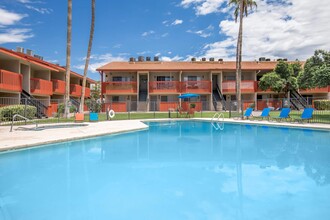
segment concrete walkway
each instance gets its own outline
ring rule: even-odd
[[[57,124],[39,125],[39,129],[35,131],[35,125],[21,126],[15,126],[13,132],[9,132],[11,126],[0,126],[0,151],[5,151],[14,149],[25,148],[49,143],[60,142],[84,138],[99,136],[109,134],[119,133],[140,130],[149,128],[148,126],[140,121],[167,121],[170,119],[152,119],[150,120],[132,120],[112,121],[92,123],[65,123]],[[225,122],[242,124],[241,123],[262,125],[306,128],[327,130],[330,131],[330,124],[311,124],[307,123],[303,124],[280,122],[273,122],[252,120],[244,120],[224,119]],[[211,118],[195,118],[191,119],[171,119],[174,120],[190,120],[211,121]]]
[[[11,126],[0,126],[0,151],[5,151],[9,150],[29,147],[44,144],[78,139],[99,136],[103,135],[147,129],[149,127],[140,121],[136,120],[132,120],[130,121],[127,120],[123,121],[114,121],[91,123],[65,123],[57,124],[39,125],[38,130],[35,130],[35,125],[21,126],[14,126],[13,132],[9,132]]]

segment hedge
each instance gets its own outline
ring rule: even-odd
[[[314,108],[317,110],[330,110],[330,100],[315,100],[314,103]]]
[[[36,114],[37,110],[38,109],[34,106],[32,106],[26,105],[28,106],[22,105],[12,105],[8,106],[0,107],[0,119],[1,121],[5,121],[12,120],[12,117],[16,114],[18,114],[26,117],[30,119],[34,118]],[[26,110],[26,114],[24,114],[25,112]]]

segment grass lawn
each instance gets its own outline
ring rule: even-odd
[[[169,118],[169,112],[126,112],[124,113],[116,113],[114,118],[110,120],[120,120],[141,119],[154,119]],[[325,123],[330,124],[330,111],[314,111],[313,118],[310,122],[313,123]],[[59,123],[74,122],[74,117],[68,119],[62,118],[56,118],[38,119],[38,124]],[[207,112],[195,112],[194,117],[197,118],[212,118],[216,112],[212,111]],[[290,116],[292,118],[300,118],[302,112],[296,111],[291,111]],[[99,121],[106,121],[108,116],[104,113],[98,113]],[[171,112],[170,118],[186,118],[180,116],[177,112]],[[270,114],[271,117],[276,117],[279,115],[279,111],[272,111]],[[242,115],[236,112],[232,112],[230,117],[239,117]],[[225,118],[229,118],[229,111],[226,112],[222,112]],[[84,121],[89,122],[89,115],[85,113]],[[10,121],[2,124],[5,125],[11,125]],[[20,123],[15,123],[15,125],[21,125],[26,123],[22,122]],[[28,124],[35,123],[30,121]]]

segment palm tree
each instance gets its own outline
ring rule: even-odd
[[[82,89],[82,94],[80,103],[80,107],[79,112],[83,112],[84,108],[85,90],[86,86],[86,82],[88,67],[90,59],[92,45],[94,33],[95,15],[95,0],[93,0],[91,1],[92,5],[92,13],[91,24],[89,41],[87,55],[85,63],[84,72],[83,82]]]
[[[237,42],[236,55],[236,99],[238,104],[237,108],[239,112],[240,111],[241,101],[241,92],[240,88],[241,80],[241,71],[242,51],[242,46],[243,26],[243,20],[244,14],[247,18],[248,14],[248,7],[249,9],[249,6],[252,11],[253,7],[257,7],[257,5],[255,1],[251,0],[230,0],[228,5],[234,5],[235,7],[234,15],[235,17],[235,22],[237,22],[239,16],[239,29]]]
[[[70,98],[70,78],[71,58],[71,42],[72,22],[72,0],[68,0],[68,5],[67,24],[67,36],[66,55],[66,81],[65,100],[65,111],[64,113],[66,118],[70,117],[69,116],[70,110],[69,104]]]

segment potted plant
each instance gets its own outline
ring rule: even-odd
[[[191,109],[195,109],[196,105],[195,103],[191,103],[190,106]]]

